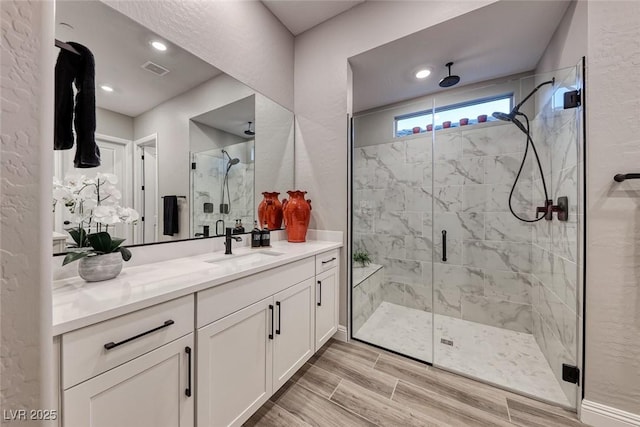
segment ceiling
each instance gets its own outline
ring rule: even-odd
[[[309,29],[365,1],[366,0],[262,0],[262,2],[280,21],[294,36],[296,36]]]
[[[158,37],[154,33],[101,2],[100,1],[56,1],[56,38],[63,41],[75,41],[88,47],[94,55],[96,66],[96,106],[130,116],[135,117],[159,104],[184,92],[220,74],[221,71],[178,47]],[[167,74],[161,77],[141,68],[148,60],[169,70]],[[156,50],[149,45],[152,40],[160,40],[169,47],[164,53]],[[107,93],[99,88],[103,83],[113,87],[115,92]],[[62,22],[72,25],[73,29],[59,24]]]
[[[251,130],[255,131],[255,94],[232,103],[225,106],[191,118],[192,120],[206,125],[246,139],[252,139],[255,137],[244,134],[244,131],[248,129],[248,122],[252,121]]]
[[[503,0],[353,57],[349,59],[353,72],[354,112],[360,112],[373,108],[445,90],[438,86],[439,79],[447,75],[446,62],[453,61],[452,74],[461,76],[460,83],[456,87],[523,72],[534,70],[570,2],[566,0],[532,1],[507,1]],[[415,72],[422,68],[429,68],[432,74],[424,80],[415,79]]]

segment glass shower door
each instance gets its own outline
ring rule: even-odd
[[[514,93],[513,104],[502,113],[508,113],[538,85],[555,78],[554,84],[543,85],[519,110],[518,123],[495,119],[490,111],[476,111],[472,117],[446,117],[453,112],[445,107],[453,103],[445,91],[436,102],[435,135],[433,146],[433,248],[434,365],[530,396],[575,408],[577,385],[562,381],[563,364],[575,367],[577,359],[577,335],[578,243],[579,217],[577,209],[582,202],[578,187],[578,153],[581,109],[563,109],[563,93],[578,88],[581,81],[578,66],[516,81],[456,94],[457,102],[486,99],[488,93]],[[523,222],[513,215],[532,221],[537,218],[536,207],[545,206],[544,188],[532,145],[527,146],[527,127],[539,156],[549,199],[557,206],[559,197],[566,196],[568,200],[568,221],[560,221],[556,212],[551,221]],[[450,127],[439,125],[445,121],[452,122]],[[518,175],[518,183],[513,190],[513,183]],[[521,162],[526,151],[527,159]]]
[[[353,338],[426,362],[432,362],[432,292],[431,285],[432,271],[432,189],[431,148],[432,132],[427,132],[427,126],[433,122],[417,118],[415,123],[405,122],[403,128],[391,130],[389,126],[397,112],[381,110],[354,118],[352,217],[352,296],[351,305]],[[408,111],[429,110],[433,106],[424,103],[408,106]]]

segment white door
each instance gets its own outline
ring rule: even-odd
[[[338,322],[338,268],[331,268],[331,269],[317,275],[316,278],[316,297],[315,320],[315,351],[319,350],[334,334],[337,330]]]
[[[275,295],[275,318],[274,363],[274,392],[282,386],[314,353],[314,312],[313,277]]]
[[[63,427],[194,427],[194,400],[192,388],[193,380],[193,354],[188,354],[186,348],[193,349],[193,333],[185,336],[71,388],[63,392]]]
[[[115,185],[122,195],[120,205],[127,207],[133,206],[131,198],[132,179],[131,166],[131,160],[128,153],[130,141],[118,138],[100,135],[96,135],[96,142],[100,150],[101,163],[100,167],[78,169],[74,167],[75,148],[57,151],[59,168],[57,177],[62,181],[67,174],[82,174],[92,179],[98,172],[115,174],[119,182]],[[110,235],[127,239],[126,244],[133,244],[132,225],[118,224],[113,232],[110,226]],[[62,212],[56,225],[56,231],[61,232],[65,229],[76,224],[64,225],[62,221],[68,221],[70,217],[63,206],[56,206],[56,212]]]
[[[272,395],[272,371],[273,309],[273,298],[270,297],[241,310],[198,330],[197,335],[198,344],[197,355],[198,364],[197,405],[197,426],[204,427],[240,426]]]

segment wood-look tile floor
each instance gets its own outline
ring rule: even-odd
[[[331,340],[266,403],[246,422],[245,426],[270,426],[277,427],[300,426],[461,426],[522,426],[526,427],[583,426],[574,413],[499,389],[356,342],[348,343]]]

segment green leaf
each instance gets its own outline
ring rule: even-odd
[[[115,250],[127,239],[119,238],[112,238],[111,247],[111,252],[115,252]]]
[[[74,241],[78,247],[83,247],[88,246],[87,235],[86,230],[83,230],[85,229],[78,227],[80,228],[71,228],[66,230],[71,236]]]
[[[84,251],[80,252],[69,252],[65,257],[63,262],[63,266],[70,263],[88,256],[92,254],[92,252],[88,251]]]
[[[112,252],[111,248],[112,240],[108,232],[99,232],[97,233],[93,233],[88,235],[87,237],[92,247],[97,251],[105,253],[110,253]]]
[[[124,247],[117,248],[120,252],[124,261],[128,261],[131,259],[132,255],[129,249],[128,249]]]

